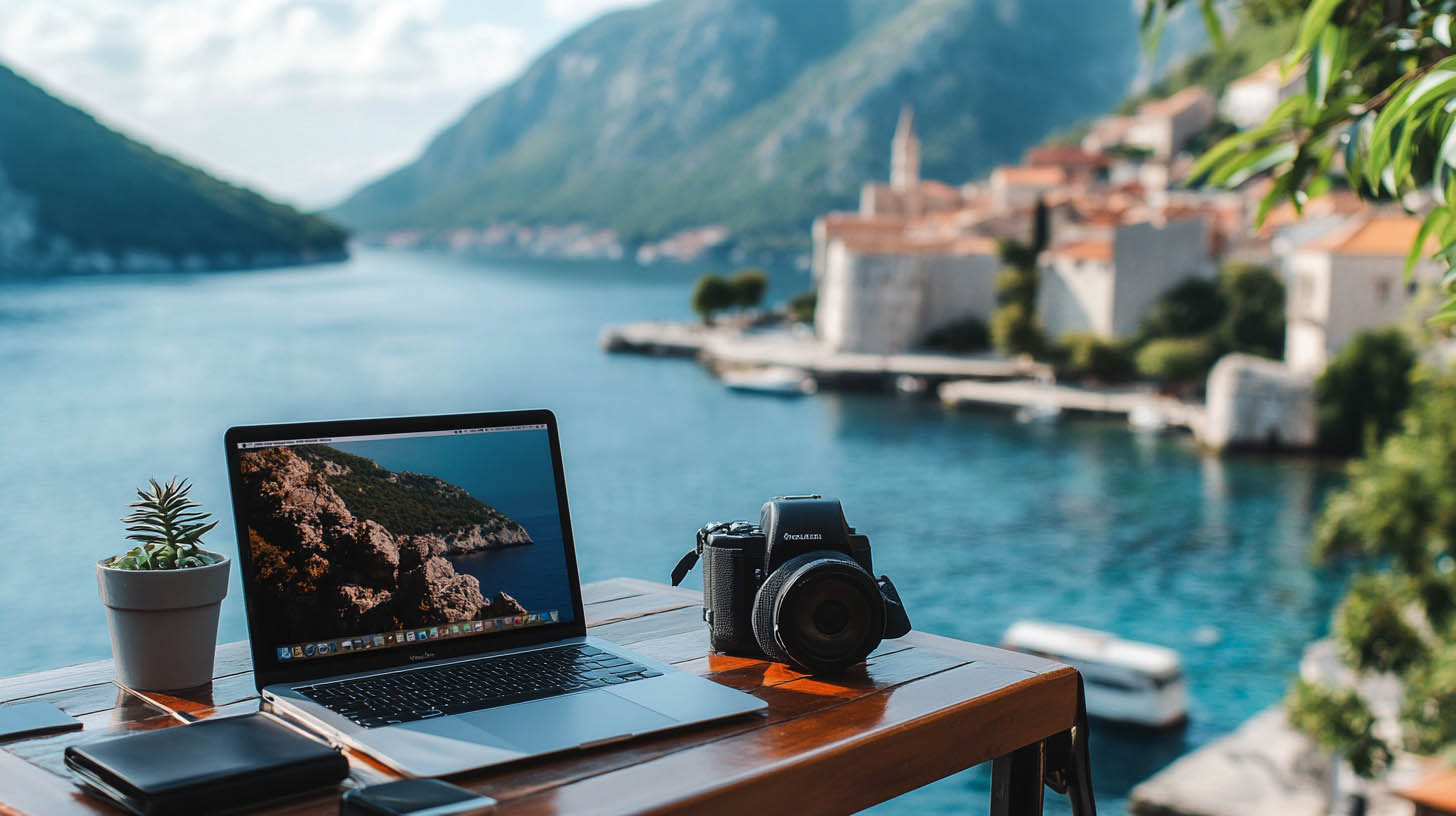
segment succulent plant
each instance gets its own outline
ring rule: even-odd
[[[200,549],[200,538],[217,525],[217,521],[208,521],[210,514],[197,509],[200,505],[187,495],[191,488],[190,483],[175,476],[164,486],[154,478],[149,479],[150,490],[137,489],[138,501],[128,504],[135,511],[121,519],[128,532],[127,539],[138,542],[138,546],[107,561],[107,566],[127,570],[169,570],[210,565],[220,560]]]

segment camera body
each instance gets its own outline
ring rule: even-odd
[[[696,546],[673,574],[675,585],[700,556],[704,574],[704,614],[713,650],[737,655],[764,656],[821,674],[833,674],[863,660],[884,637],[899,637],[909,631],[910,624],[895,588],[885,575],[875,580],[869,539],[847,524],[839,500],[812,495],[773,498],[762,506],[758,525],[743,521],[709,524],[698,531]]]

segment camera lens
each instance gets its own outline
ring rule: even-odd
[[[754,635],[767,656],[822,675],[839,672],[863,660],[882,640],[884,629],[884,604],[874,579],[849,557],[832,551],[818,551],[792,558],[772,574],[760,590],[754,604]]]

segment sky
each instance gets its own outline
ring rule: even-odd
[[[649,0],[0,0],[0,62],[112,127],[223,178],[307,209],[329,206],[361,184],[414,158],[431,137],[487,92],[514,78],[532,58],[575,28],[608,10],[643,4]]]

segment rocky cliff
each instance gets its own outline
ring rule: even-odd
[[[373,632],[523,613],[523,606],[503,590],[487,600],[476,577],[458,573],[446,556],[500,547],[531,544],[529,536],[519,524],[444,481],[415,474],[389,474],[420,485],[432,479],[429,488],[406,489],[387,515],[408,528],[403,533],[357,511],[340,493],[353,493],[355,505],[379,504],[388,493],[367,493],[360,488],[359,461],[389,475],[371,461],[356,456],[343,465],[315,446],[304,448],[266,448],[242,454],[241,471],[248,509],[250,551],[265,603],[281,617],[286,638],[301,640],[348,632]],[[457,506],[455,517],[469,519],[456,529],[443,529],[440,521],[420,527],[429,507],[449,499]],[[412,512],[402,505],[415,498],[423,505]],[[367,477],[389,480],[371,472]]]

